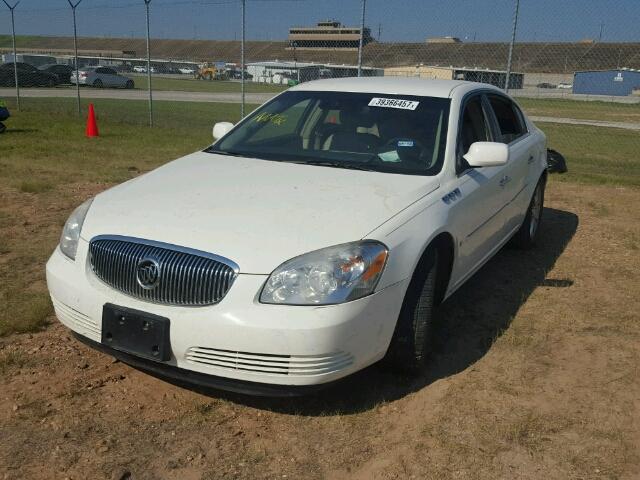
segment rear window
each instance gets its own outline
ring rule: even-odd
[[[498,140],[507,145],[527,133],[521,114],[515,110],[515,105],[510,100],[504,97],[496,95],[489,95],[488,98],[496,118],[500,132],[500,137]]]

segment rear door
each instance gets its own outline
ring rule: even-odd
[[[503,202],[507,205],[505,212],[504,234],[508,235],[518,228],[523,221],[529,202],[529,171],[536,158],[536,145],[533,136],[529,133],[521,111],[510,98],[499,94],[488,94],[487,99],[490,104],[496,140],[509,146],[509,160],[504,170],[504,174],[500,180],[500,187],[503,197]]]
[[[122,82],[121,78],[114,69],[106,67],[102,69],[105,77],[107,80],[105,83],[112,87],[117,87],[122,86]]]

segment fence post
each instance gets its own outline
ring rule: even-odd
[[[512,58],[515,41],[516,36],[518,19],[519,7],[520,0],[516,0],[515,7],[513,22],[512,35],[510,44],[509,49],[504,91],[508,93],[509,89],[509,85],[512,63]]]
[[[152,88],[151,66],[150,45],[150,20],[149,7],[151,0],[144,0],[145,5],[146,9],[146,36],[147,58],[147,67],[148,89],[149,113],[149,126],[153,128],[153,111]]]
[[[9,9],[11,14],[12,36],[13,55],[14,71],[14,77],[16,92],[16,104],[18,112],[21,109],[20,98],[19,81],[17,69],[17,58],[16,43],[15,30],[14,11],[20,2],[20,0],[16,1],[12,7],[6,0],[2,0]]]
[[[241,34],[241,120],[245,115],[245,32],[246,0],[241,0],[241,15],[242,19]]]
[[[76,86],[77,108],[78,116],[82,115],[81,114],[80,93],[79,84],[79,71],[78,58],[77,35],[76,8],[80,4],[82,0],[78,0],[75,4],[70,0],[67,0],[72,10],[74,33],[74,64],[76,75]]]
[[[358,53],[358,62],[357,75],[359,78],[362,74],[362,55],[364,40],[364,33],[366,2],[366,0],[362,0],[361,18],[360,31],[361,29],[360,35]]]

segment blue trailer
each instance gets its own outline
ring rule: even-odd
[[[573,94],[603,95],[612,96],[626,96],[631,95],[634,89],[640,89],[640,70],[624,69],[614,69],[616,70],[593,71],[582,71],[574,73]]]

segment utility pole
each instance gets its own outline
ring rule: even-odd
[[[245,115],[245,30],[246,4],[246,0],[241,0],[241,15],[242,19],[241,32],[241,120]]]
[[[152,88],[151,65],[150,40],[150,6],[151,0],[144,0],[146,11],[146,36],[147,58],[147,67],[148,89],[149,117],[149,126],[153,128],[153,109]]]
[[[362,76],[362,54],[364,43],[365,16],[366,4],[366,0],[361,0],[362,2],[361,18],[359,46],[358,53],[358,57],[357,76],[360,77]]]
[[[602,40],[605,23],[606,22],[602,21],[600,23],[600,27],[598,39],[598,42],[601,42]]]
[[[77,0],[75,4],[71,0],[67,0],[72,10],[74,33],[74,54],[75,56],[74,63],[76,75],[76,86],[77,108],[78,116],[82,115],[81,114],[80,93],[79,84],[79,71],[78,58],[77,35],[77,28],[76,13],[76,9],[82,0]]]
[[[19,81],[17,69],[17,60],[16,41],[15,30],[14,11],[20,2],[20,0],[16,1],[15,4],[11,5],[5,0],[2,0],[10,11],[11,15],[12,35],[13,56],[14,70],[14,77],[16,92],[16,104],[18,112],[21,109],[20,98]]]
[[[504,90],[507,92],[509,91],[509,84],[511,71],[513,51],[516,37],[520,0],[516,0],[515,5],[515,9],[514,13],[512,35],[509,50]]]

